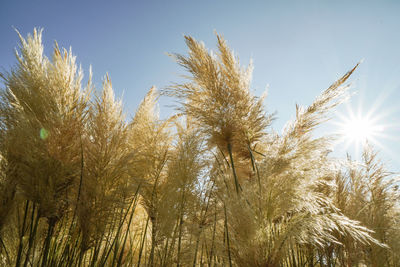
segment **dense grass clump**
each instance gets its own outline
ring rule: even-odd
[[[212,53],[201,43],[189,36],[184,37],[189,50],[188,55],[172,54],[173,58],[188,72],[186,82],[172,85],[159,93],[155,88],[151,88],[131,121],[125,119],[121,102],[115,99],[110,78],[106,75],[100,93],[93,86],[91,72],[86,86],[81,84],[83,74],[71,52],[55,45],[51,59],[44,56],[40,30],[25,38],[20,35],[20,47],[16,53],[17,63],[10,71],[0,74],[4,85],[0,94],[0,266],[336,266],[400,266],[400,214],[398,182],[379,160],[376,152],[369,146],[364,147],[363,162],[333,159],[328,155],[332,136],[314,137],[313,130],[329,118],[330,112],[345,99],[348,87],[345,83],[358,64],[329,87],[308,107],[297,107],[295,119],[287,124],[281,135],[268,128],[274,117],[263,108],[264,96],[258,97],[251,92],[252,65],[243,69],[223,38],[217,34],[218,52]],[[162,121],[156,112],[157,100],[162,94],[178,99],[177,114]]]

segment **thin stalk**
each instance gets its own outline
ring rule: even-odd
[[[174,233],[172,239],[172,241],[167,254],[166,259],[170,259],[172,256],[172,254],[174,250],[176,240],[176,236],[178,231],[179,226],[179,222],[178,221],[176,227],[175,225]]]
[[[226,237],[228,252],[229,266],[232,267],[231,253],[230,248],[229,232],[228,228],[227,215],[225,203],[224,204],[224,212],[225,220],[224,220],[226,232]]]
[[[151,223],[152,221],[151,244],[150,261],[149,265],[152,267],[154,266],[154,253],[156,242],[156,230],[157,232],[156,225],[157,221],[156,214],[154,206],[154,196],[155,198],[157,184],[163,168],[166,163],[166,157],[167,153],[164,154],[164,155],[162,164],[159,169],[153,186],[151,198],[151,203],[150,212],[149,212],[151,216],[150,217]]]
[[[196,265],[197,255],[198,249],[200,238],[202,231],[202,226],[200,226],[199,232],[196,242],[194,257],[193,263],[193,267],[197,266]]]
[[[33,222],[33,228],[31,224],[31,226],[29,240],[28,247],[28,251],[27,249],[24,265],[24,267],[26,267],[29,259],[30,250],[31,250],[33,244],[34,236],[36,235],[38,224],[39,219],[39,215],[37,213],[35,219],[34,218],[35,213],[36,209],[36,205],[34,203],[32,210],[31,222]],[[34,255],[35,251],[34,249],[33,252],[32,259],[34,259]]]
[[[116,235],[114,241],[115,239],[115,243],[114,246],[111,247],[114,247],[114,251],[112,260],[111,265],[112,266],[114,266],[115,262],[116,262],[119,249],[120,239],[121,234],[119,230]]]
[[[57,264],[56,263],[60,262],[63,255],[63,248],[65,243],[69,242],[67,235],[66,237],[68,226],[68,220],[69,222],[68,216],[63,216],[63,218],[59,224],[58,222],[58,227],[56,227],[57,231],[55,234],[56,240],[56,242],[53,242],[51,249],[52,257],[51,266],[56,266]]]
[[[106,261],[106,257],[108,257],[108,252],[112,249],[113,245],[113,242],[112,235],[114,232],[115,225],[116,225],[118,220],[120,221],[122,220],[122,216],[120,219],[115,218],[118,216],[114,216],[112,219],[112,221],[109,225],[109,230],[107,231],[106,229],[107,234],[104,242],[105,244],[103,247],[103,252],[100,258],[100,263],[105,263]],[[122,208],[121,210],[121,215],[122,213]],[[110,245],[110,249],[109,247]]]
[[[98,257],[100,250],[101,245],[101,241],[97,241],[90,261],[91,261],[90,267],[91,266],[93,266],[94,267],[97,262]],[[100,265],[105,265],[105,262],[104,260],[104,264],[102,264]],[[101,261],[99,262],[101,263]]]
[[[125,246],[126,242],[129,232],[129,230],[132,220],[135,210],[137,203],[137,199],[138,201],[137,195],[139,191],[140,187],[140,185],[139,185],[135,195],[134,202],[131,213],[128,223],[127,228],[125,234],[124,240],[122,246],[118,261],[117,266],[121,266],[123,253]]]
[[[262,191],[261,180],[257,164],[256,163],[253,153],[253,152],[248,144],[248,149],[251,157],[251,161],[253,169],[253,171],[255,171],[257,176],[258,188],[258,194],[259,216],[259,220],[261,224],[262,222],[263,215],[262,208],[262,203],[261,196]]]
[[[203,258],[204,252],[205,242],[202,242],[201,250],[200,257],[200,266],[203,266]]]
[[[180,265],[180,256],[181,248],[182,230],[183,222],[184,204],[184,196],[185,190],[182,190],[181,207],[180,215],[179,220],[179,228],[178,243],[177,260],[177,267],[181,266]]]
[[[154,254],[156,242],[156,217],[154,216],[150,218],[152,225],[151,245],[150,258],[150,263],[149,263],[151,267],[155,266],[154,265]]]
[[[81,233],[80,232],[76,238],[74,246],[72,247],[72,251],[68,251],[68,258],[67,262],[70,264],[67,266],[72,266],[72,265],[76,259],[75,254],[78,252],[76,252],[78,248],[78,244],[80,237]]]
[[[201,214],[201,218],[200,222],[199,231],[196,242],[195,253],[194,259],[193,266],[195,266],[197,259],[198,246],[203,229],[205,221],[209,206],[210,202],[210,200],[213,188],[215,184],[214,181],[212,185],[212,186],[208,193],[209,194],[204,193],[204,200],[201,202],[206,202],[206,205],[203,211],[203,208],[200,213]]]
[[[233,157],[232,152],[232,148],[231,143],[227,143],[229,144],[227,146],[230,159],[232,171],[234,178],[235,183],[236,193],[239,194],[239,190],[240,184],[239,186],[238,178],[236,173],[236,169],[235,169]]]
[[[141,258],[144,246],[144,243],[146,239],[147,229],[149,221],[149,217],[148,215],[146,222],[145,228],[142,241],[139,252],[138,261],[138,262],[137,266],[139,267],[140,266]]]
[[[167,238],[167,240],[164,251],[164,255],[162,259],[162,263],[160,266],[166,267],[164,266],[169,266],[172,264],[171,261],[169,261],[171,258],[171,256],[174,251],[175,243],[177,238],[175,237],[178,235],[179,221],[177,220],[175,224],[174,228],[172,232],[172,236]]]
[[[211,247],[210,251],[209,262],[209,266],[211,267],[213,254],[214,248],[215,239],[216,231],[217,212],[216,209],[216,202],[214,205],[214,211],[215,209],[214,216],[214,223],[212,239]]]
[[[82,249],[79,254],[78,267],[80,267],[82,264],[84,253],[84,252]]]
[[[80,134],[80,158],[81,162],[80,167],[80,177],[78,190],[76,203],[72,218],[68,232],[68,240],[65,244],[62,255],[66,252],[67,247],[70,248],[66,245],[70,243],[69,242],[70,236],[72,236],[72,228],[73,228],[76,215],[76,213],[79,203],[82,187],[83,180],[84,166],[84,154],[83,149],[82,134]]]
[[[170,238],[168,237],[165,243],[164,250],[163,256],[162,254],[161,256],[160,254],[161,262],[160,266],[166,266],[167,258],[168,247],[170,240]],[[160,253],[161,255],[161,252]]]
[[[227,190],[226,191],[229,197],[230,193],[230,192],[228,184],[225,178],[225,175],[222,175],[223,179],[225,185]],[[216,161],[220,169],[221,169],[221,163],[219,161],[217,156],[215,154],[214,156]],[[221,149],[219,148],[218,148],[226,162],[229,167],[229,162],[227,161],[225,156]]]
[[[131,208],[133,204],[133,202],[132,202],[123,216],[123,218],[121,218],[117,231],[116,236],[114,238],[109,250],[108,251],[106,255],[106,256],[102,262],[102,264],[105,264],[110,254],[112,249],[117,242],[120,236],[120,232],[123,225],[124,220],[125,221],[129,211]],[[116,248],[116,252],[114,252],[117,253],[117,249]],[[114,253],[114,258],[115,256],[115,254]]]
[[[29,200],[27,200],[25,206],[24,217],[21,231],[20,236],[19,244],[18,249],[17,257],[16,261],[16,265],[14,266],[18,267],[20,265],[21,257],[23,246],[23,238],[25,231],[25,227],[26,221],[29,205]]]
[[[8,263],[11,264],[11,260],[10,259],[9,254],[5,245],[0,235],[0,242],[5,252],[7,259]]]
[[[47,259],[50,245],[52,234],[53,236],[54,228],[56,223],[56,219],[49,219],[47,235],[44,241],[44,250],[42,260],[42,267],[45,267],[47,264]]]
[[[80,143],[81,161],[80,178],[78,191],[77,200],[77,204],[79,203],[82,185],[83,178],[84,162],[83,144],[82,139],[82,134],[80,134]],[[74,220],[76,213],[74,209],[74,215],[72,221]]]

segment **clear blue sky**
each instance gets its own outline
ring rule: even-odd
[[[182,71],[165,52],[187,53],[182,34],[191,35],[204,42],[211,49],[215,48],[214,30],[224,35],[230,45],[240,57],[243,64],[247,64],[250,58],[254,59],[253,89],[259,96],[269,84],[269,95],[266,101],[267,111],[278,111],[273,128],[280,131],[285,122],[294,117],[295,104],[308,105],[324,89],[362,59],[363,63],[352,77],[354,97],[348,105],[355,109],[361,104],[364,115],[374,108],[374,116],[381,116],[379,123],[387,125],[384,132],[388,137],[381,140],[381,157],[388,161],[391,170],[400,172],[400,1],[330,1],[326,0],[304,1],[127,1],[36,1],[2,0],[0,4],[0,68],[7,71],[16,62],[12,51],[19,43],[12,25],[24,35],[32,31],[34,27],[43,27],[46,53],[50,53],[54,39],[63,47],[71,47],[87,74],[88,66],[93,65],[95,83],[99,89],[102,78],[107,71],[111,77],[117,96],[123,95],[125,110],[128,116],[132,116],[140,101],[152,85],[162,88],[178,80]],[[164,106],[172,103],[170,99],[161,99],[160,112],[163,117],[172,111]],[[335,155],[344,156],[343,145],[338,145]],[[319,131],[335,129],[331,123]],[[347,117],[346,110],[343,106],[338,112]],[[351,145],[348,149],[351,154],[354,149]]]

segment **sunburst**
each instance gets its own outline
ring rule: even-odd
[[[383,147],[381,140],[387,138],[385,131],[390,126],[384,124],[383,121],[384,113],[378,115],[375,108],[370,110],[369,112],[362,112],[361,106],[356,113],[350,106],[347,106],[347,111],[345,114],[341,113],[337,113],[339,120],[338,122],[334,122],[337,128],[336,133],[340,136],[336,143],[343,146],[339,149],[343,149],[347,152],[352,146],[354,149],[355,155],[358,155],[366,143],[370,143],[379,147]]]

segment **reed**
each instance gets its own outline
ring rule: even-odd
[[[70,50],[62,49],[55,43],[51,59],[45,56],[41,40],[42,30],[36,30],[26,38],[20,36],[20,45],[16,53],[17,64],[10,71],[1,74],[4,86],[0,94],[0,266],[11,266],[279,266],[400,266],[400,195],[398,189],[398,178],[387,170],[372,147],[366,145],[362,162],[340,161],[328,155],[333,136],[314,137],[313,131],[328,119],[333,109],[347,98],[349,87],[346,83],[358,64],[331,85],[307,107],[297,106],[295,119],[287,123],[282,133],[278,134],[269,128],[275,114],[266,113],[263,105],[265,96],[257,97],[251,91],[252,64],[244,69],[222,36],[217,35],[217,52],[209,51],[202,42],[185,35],[189,55],[171,54],[186,71],[186,82],[172,85],[158,92],[155,87],[151,88],[141,103],[132,119],[125,119],[121,100],[115,100],[111,79],[106,74],[100,91],[93,87],[91,70],[87,85],[82,85],[83,74]],[[178,100],[177,113],[163,121],[158,116],[157,99],[165,94]]]

